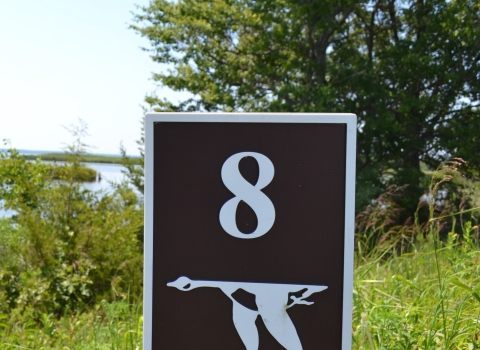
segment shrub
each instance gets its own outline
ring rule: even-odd
[[[79,172],[82,168],[75,157],[67,165],[68,170],[62,174],[62,181],[55,181],[50,167],[38,161],[30,162],[13,149],[0,154],[0,197],[3,201],[3,207],[17,212],[11,220],[2,220],[1,231],[7,237],[0,249],[12,252],[0,258],[0,310],[20,316],[24,313],[33,313],[34,319],[43,313],[61,315],[70,310],[79,310],[90,306],[100,300],[120,300],[128,291],[132,300],[141,296],[143,237],[143,207],[136,193],[125,184],[118,185],[112,193],[97,193],[84,189],[79,182]]]

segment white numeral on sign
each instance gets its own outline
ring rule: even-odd
[[[260,153],[250,152],[242,152],[233,155],[226,160],[221,171],[221,176],[225,186],[236,196],[224,204],[221,209],[219,217],[222,228],[230,235],[238,238],[247,239],[251,239],[261,237],[270,230],[274,223],[275,219],[275,209],[271,201],[261,190],[271,182],[274,176],[274,166],[270,159]],[[247,203],[253,210],[257,217],[258,224],[256,230],[250,234],[245,234],[239,231],[236,222],[236,213],[238,205],[241,200]],[[254,186],[244,179],[239,170],[239,161],[246,157],[252,157],[257,161],[259,168],[259,176],[257,182]]]

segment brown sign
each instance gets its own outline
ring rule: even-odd
[[[147,133],[145,273],[145,349],[185,350],[198,349],[260,350],[345,349],[350,348],[353,247],[353,182],[355,117],[351,115],[275,115],[159,114],[147,114]]]

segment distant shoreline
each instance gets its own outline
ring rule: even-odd
[[[80,162],[95,163],[123,164],[122,163],[123,158],[120,156],[110,156],[90,154],[85,154],[80,157]],[[25,159],[34,160],[40,158],[45,161],[54,161],[65,162],[71,159],[72,155],[64,153],[45,153],[47,154],[33,155],[25,155]],[[133,162],[140,164],[142,160],[140,157],[129,157]]]
[[[17,149],[17,151],[27,159],[32,160],[36,160],[38,157],[45,161],[52,161],[65,162],[71,159],[71,155],[67,153],[63,152],[49,151],[41,151],[27,150]],[[80,159],[81,162],[96,163],[119,164],[122,164],[122,159],[121,155],[103,154],[92,154],[88,153],[81,156]],[[127,156],[135,163],[141,164],[142,160],[139,156]],[[0,149],[0,152],[4,152],[7,149]]]

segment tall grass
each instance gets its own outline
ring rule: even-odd
[[[400,227],[388,227],[384,218],[378,219],[378,210],[367,211],[362,214],[361,223],[370,230],[359,235],[354,290],[354,304],[353,317],[354,321],[353,340],[354,349],[478,349],[480,345],[480,252],[478,248],[479,234],[478,227],[473,225],[471,221],[461,222],[460,228],[456,223],[457,216],[477,210],[477,208],[447,214],[440,212],[437,196],[441,185],[452,180],[463,163],[462,159],[453,159],[442,164],[432,176],[428,204],[428,221],[422,224],[418,223],[418,216],[411,222]],[[446,218],[454,219],[446,239],[441,239],[440,232]],[[383,239],[391,245],[379,244],[385,236],[394,239]],[[376,241],[375,245],[370,244],[372,235]],[[381,204],[388,207],[389,202],[385,201]],[[365,256],[365,248],[370,248]]]
[[[439,248],[435,249],[434,236],[419,240],[413,247],[411,252],[389,257],[385,262],[380,255],[377,259],[368,262],[357,264],[355,273],[353,323],[353,343],[355,349],[477,349],[480,345],[480,299],[478,295],[480,284],[480,253],[474,245],[460,242],[458,234],[451,232],[447,243]]]

